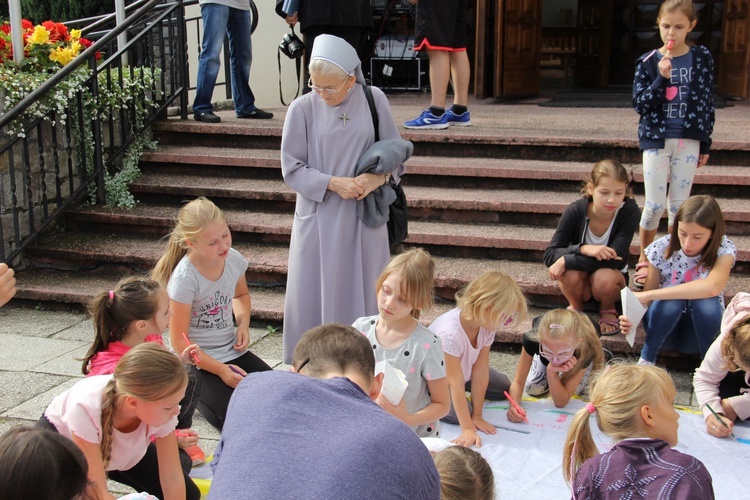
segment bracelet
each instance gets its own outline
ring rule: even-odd
[[[384,175],[384,180],[385,178],[383,185],[387,184],[389,182],[391,175],[392,174],[388,173]]]

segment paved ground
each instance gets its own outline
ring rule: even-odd
[[[53,397],[70,387],[81,377],[81,362],[76,359],[84,355],[93,336],[92,322],[83,314],[78,312],[40,310],[15,307],[11,304],[0,310],[0,434],[16,425],[33,424]],[[255,325],[251,330],[251,350],[276,369],[289,369],[282,362],[282,341],[280,333],[271,333],[262,325]],[[491,354],[491,366],[512,377],[517,363],[517,347],[496,351]],[[194,428],[201,434],[201,445],[207,454],[212,454],[220,435],[197,413]],[[693,403],[689,373],[672,371],[678,388],[677,404],[689,406]],[[123,487],[111,482],[113,492],[120,493],[128,491]]]

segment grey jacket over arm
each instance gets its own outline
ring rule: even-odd
[[[356,167],[355,176],[365,173],[384,175],[393,172],[401,166],[404,162],[410,158],[413,151],[413,143],[402,139],[393,139],[376,142],[366,151],[359,160]],[[357,215],[362,222],[369,227],[376,227],[385,224],[389,218],[389,206],[396,200],[396,193],[388,183],[377,188],[357,203]]]

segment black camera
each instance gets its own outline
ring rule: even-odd
[[[297,36],[292,28],[292,32],[284,35],[282,40],[279,45],[280,51],[291,59],[298,59],[302,57],[304,52],[305,47],[302,41]]]

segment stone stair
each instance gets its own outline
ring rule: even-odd
[[[281,123],[211,125],[170,119],[153,125],[161,150],[145,154],[141,162],[142,175],[130,188],[141,204],[133,210],[83,206],[66,214],[65,230],[46,234],[25,252],[32,267],[20,273],[18,298],[32,300],[82,304],[93,294],[112,285],[122,275],[146,272],[160,255],[164,244],[159,240],[170,230],[182,202],[203,194],[224,208],[236,247],[251,263],[247,273],[253,302],[253,320],[277,324],[282,321],[283,297],[295,194],[282,180],[279,159]],[[410,236],[405,244],[425,247],[436,257],[436,292],[441,299],[428,320],[448,309],[455,292],[484,270],[501,267],[514,277],[530,301],[533,316],[565,302],[555,283],[550,280],[540,260],[564,208],[576,198],[576,193],[595,160],[611,156],[638,165],[635,141],[600,138],[589,140],[485,134],[463,135],[403,131],[403,137],[415,142],[415,155],[408,163],[404,184],[410,210]],[[739,291],[750,289],[750,177],[746,174],[750,147],[734,143],[713,148],[711,166],[700,169],[692,192],[715,194],[725,212],[731,237],[739,248],[738,259],[726,291],[729,298]],[[602,339],[616,353],[638,352],[644,334],[641,330],[635,348],[629,348],[620,335]],[[502,342],[518,342],[526,324],[518,330],[502,332],[497,337]],[[630,250],[634,262],[638,249],[637,236]],[[641,170],[635,167],[635,181],[642,182]],[[638,203],[643,204],[642,193],[636,193]]]

